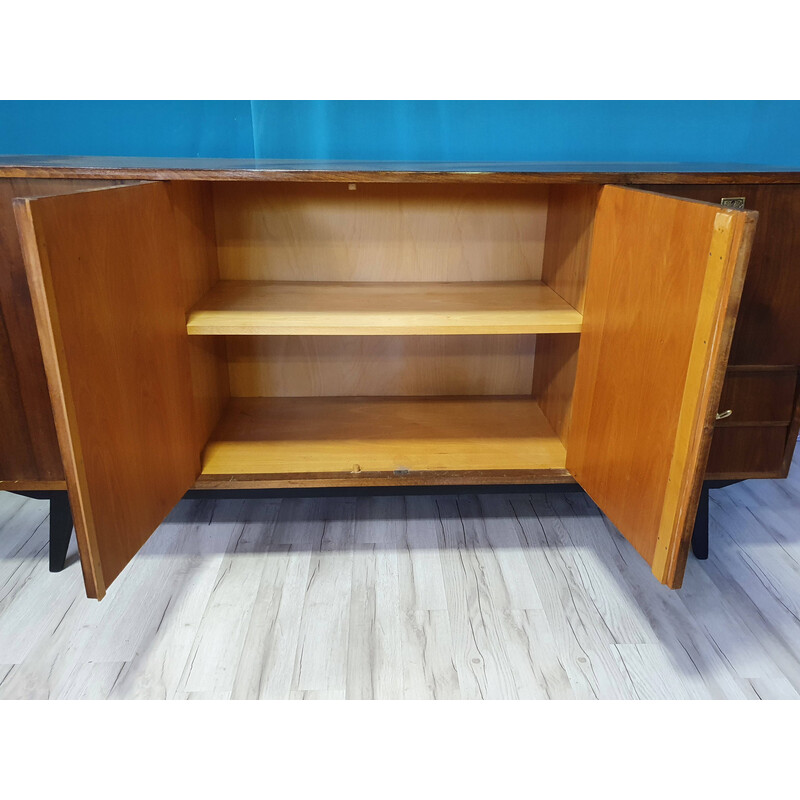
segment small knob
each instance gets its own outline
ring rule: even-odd
[[[718,412],[716,415],[716,420],[720,420],[725,419],[731,416],[733,412],[731,408],[722,412]]]

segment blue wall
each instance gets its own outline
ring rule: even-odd
[[[421,160],[670,161],[746,162],[800,167],[800,101],[128,101],[0,101],[0,154],[103,155]]]
[[[0,153],[6,154],[244,157],[254,156],[250,101],[0,101]]]

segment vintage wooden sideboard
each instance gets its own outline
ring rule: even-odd
[[[98,598],[187,491],[573,484],[583,487],[667,586],[680,587],[698,506],[718,482],[787,475],[800,424],[800,173],[778,168],[724,165],[288,163],[272,161],[0,157],[0,488],[52,498],[51,524],[68,530],[52,540],[51,566],[62,562],[71,525],[64,492],[68,488],[88,595]]]

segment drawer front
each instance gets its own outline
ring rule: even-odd
[[[707,478],[777,477],[782,475],[789,427],[752,426],[754,427],[717,427],[714,432],[706,472]]]
[[[792,418],[797,384],[797,369],[788,369],[779,371],[758,371],[732,370],[727,373],[723,387],[718,412],[722,414],[732,413],[717,421],[717,427],[734,427],[746,425],[759,425],[788,426]]]

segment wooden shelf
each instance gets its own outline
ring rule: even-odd
[[[279,476],[294,475],[319,476],[412,475],[420,473],[565,470],[566,450],[533,399],[528,396],[501,397],[407,397],[237,398],[231,399],[204,452],[201,480],[245,475]]]
[[[355,283],[220,281],[188,314],[187,331],[195,335],[331,335],[526,334],[579,332],[583,316],[542,282],[396,283]]]

